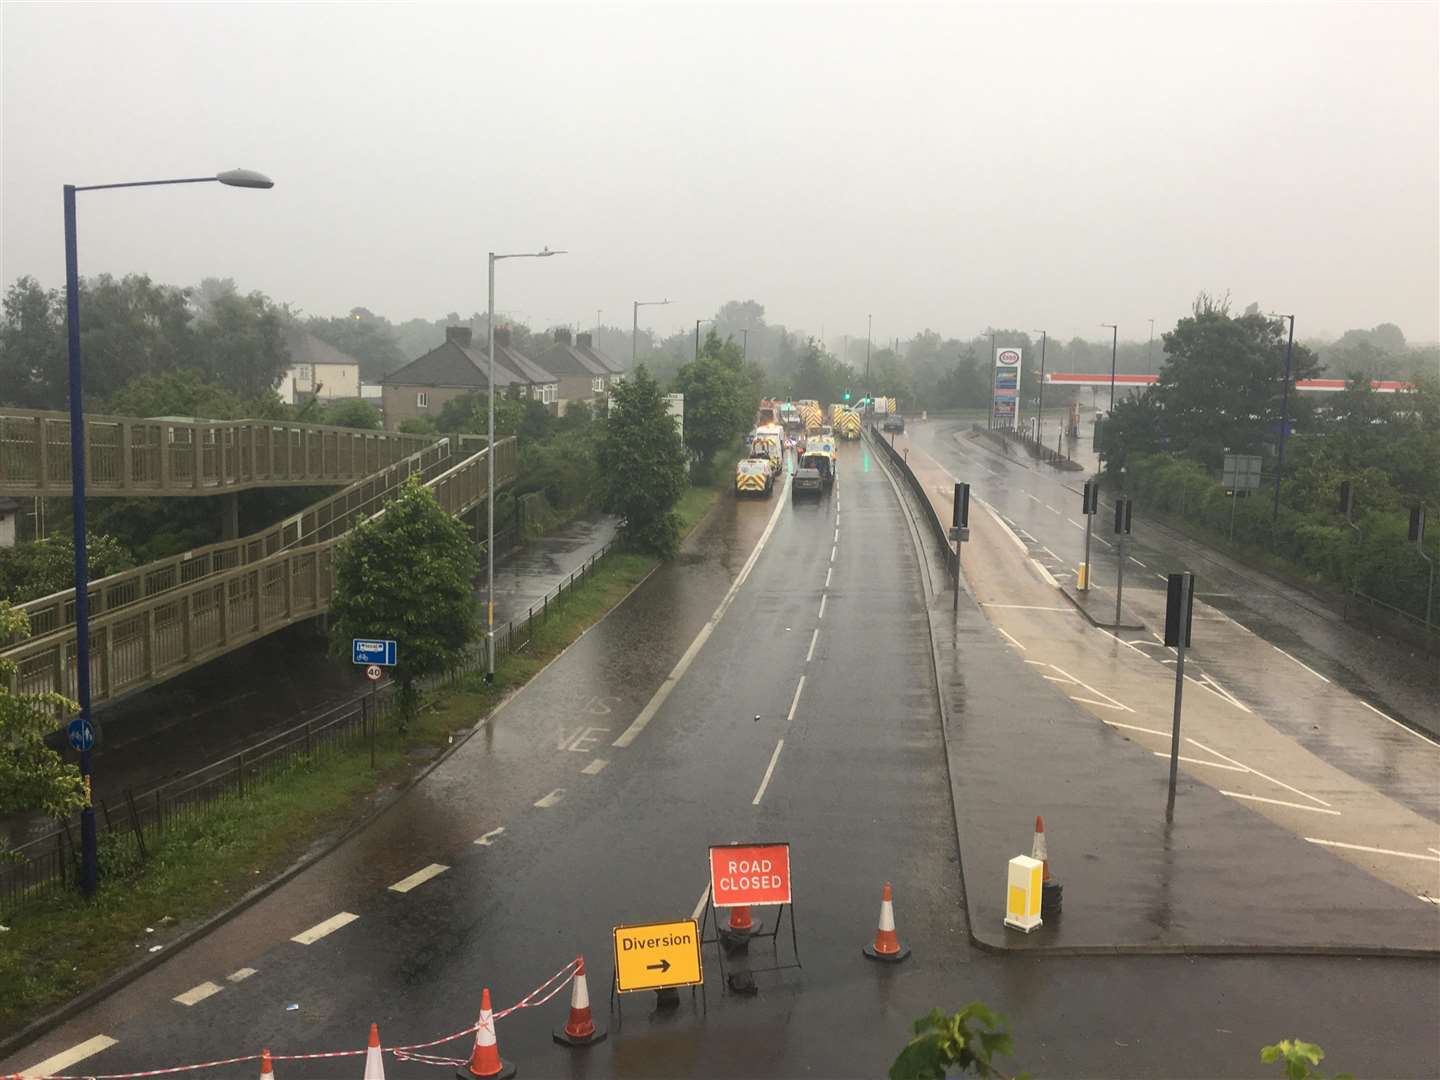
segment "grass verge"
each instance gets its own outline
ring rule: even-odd
[[[615,550],[597,563],[593,573],[551,606],[523,649],[498,659],[495,682],[487,686],[477,674],[426,695],[426,706],[405,734],[389,730],[376,739],[376,765],[372,770],[368,746],[360,740],[321,759],[297,764],[247,791],[246,796],[210,803],[160,836],[150,837],[148,861],[105,860],[105,876],[97,895],[89,902],[70,892],[35,899],[7,917],[10,925],[0,933],[0,1039],[10,1035],[46,1012],[94,986],[226,908],[332,840],[438,756],[458,732],[471,728],[623,599],[658,565],[655,557]],[[716,502],[717,487],[688,487],[676,509],[686,536]]]

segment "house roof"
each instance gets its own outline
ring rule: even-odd
[[[568,375],[583,375],[591,377],[611,374],[610,370],[597,360],[588,356],[574,345],[561,341],[552,343],[549,349],[540,356],[540,360],[549,370]]]
[[[529,383],[539,385],[552,384],[558,381],[555,375],[510,346],[502,346],[496,342],[497,364],[503,360],[506,365],[526,378]]]
[[[606,373],[618,375],[625,373],[625,368],[595,347],[589,340],[589,335],[582,335],[576,347],[581,352],[593,361],[603,367]]]
[[[488,383],[488,362],[484,355],[473,349],[463,347],[452,341],[447,341],[381,379],[382,385],[396,386],[459,387],[470,389],[484,389]],[[501,388],[528,382],[506,366],[498,355],[495,367],[495,384]]]
[[[347,365],[358,366],[359,360],[345,353],[307,331],[300,324],[291,323],[284,328],[283,337],[292,364],[333,365]]]

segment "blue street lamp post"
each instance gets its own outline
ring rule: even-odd
[[[92,718],[90,675],[90,644],[88,598],[88,559],[85,514],[85,442],[82,365],[80,343],[76,207],[75,194],[80,191],[211,182],[246,188],[267,189],[274,186],[270,179],[255,171],[236,169],[206,177],[63,187],[70,433],[73,521],[76,694],[81,722],[88,728]],[[92,768],[90,743],[86,740],[80,754],[80,767],[85,799],[81,814],[81,890],[87,896],[93,896],[98,885],[97,835],[92,794]]]

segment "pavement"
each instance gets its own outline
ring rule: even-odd
[[[1296,1034],[1323,1042],[1328,1065],[1396,1078],[1436,1074],[1440,1050],[1427,1035],[1440,1008],[1440,964],[1424,959],[995,956],[971,947],[956,825],[927,611],[926,573],[892,483],[865,446],[845,445],[834,493],[817,501],[723,499],[673,561],[657,571],[368,828],[221,928],[1,1062],[0,1074],[62,1056],[67,1069],[111,1073],[272,1051],[359,1049],[373,1020],[386,1046],[432,1038],[473,1025],[482,986],[508,1007],[583,951],[605,1042],[580,1050],[554,1045],[549,1034],[566,1016],[564,997],[499,1021],[500,1051],[529,1077],[874,1076],[885,1072],[920,1014],[982,999],[1006,1015],[1017,1040],[1016,1066],[1044,1076],[1259,1076],[1258,1046]],[[706,846],[740,839],[790,842],[800,969],[756,975],[757,996],[723,993],[707,949],[703,1000],[662,1011],[648,992],[626,998],[623,1028],[607,1006],[612,926],[698,914],[706,895]],[[860,954],[874,935],[882,884],[894,882],[897,931],[913,956],[900,965],[877,965]],[[280,1078],[354,1075],[359,1061],[279,1061]],[[968,666],[968,684],[1002,698],[1026,670]],[[389,1077],[434,1075],[426,1065],[389,1059]],[[254,1060],[210,1069],[209,1076],[254,1076]],[[769,963],[768,945],[751,944],[750,965]],[[436,1051],[464,1054],[464,1038]]]

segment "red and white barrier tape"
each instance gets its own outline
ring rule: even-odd
[[[261,1055],[257,1053],[225,1059],[128,1073],[36,1076],[16,1073],[14,1080],[132,1080],[183,1073],[260,1060]],[[577,957],[514,1005],[493,1013],[493,1019],[497,1021],[519,1010],[547,1004],[573,980],[581,961]],[[463,1065],[465,1061],[415,1053],[476,1033],[478,1020],[467,1028],[431,1041],[395,1047],[384,1047],[381,1052],[394,1054],[397,1059],[453,1067]],[[355,1050],[270,1055],[273,1062],[296,1061],[363,1056],[367,1051],[363,1048]],[[0,1080],[12,1080],[1,1076]]]

